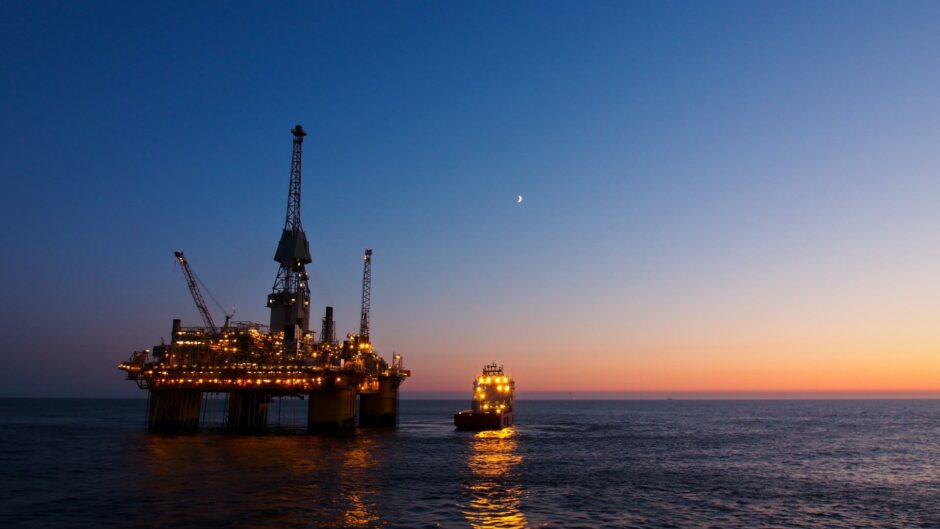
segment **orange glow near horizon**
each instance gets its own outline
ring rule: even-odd
[[[734,253],[727,247],[710,246],[689,250],[686,240],[674,240],[676,254],[631,269],[631,263],[649,256],[635,250],[587,244],[581,254],[557,248],[533,268],[525,259],[514,263],[514,281],[499,281],[428,302],[420,300],[403,312],[422,324],[420,337],[397,329],[407,327],[408,321],[393,322],[391,334],[378,334],[394,343],[415,375],[403,388],[404,393],[468,391],[470,382],[482,365],[496,360],[516,379],[519,396],[540,392],[940,392],[940,283],[937,279],[935,254],[910,256],[902,252],[910,243],[921,249],[920,235],[899,231],[885,236],[883,247],[873,248],[869,239],[854,240],[852,244],[836,239],[810,243],[807,232],[795,233],[792,239],[762,243],[764,234],[759,229],[753,233],[757,246]],[[498,277],[507,264],[483,269],[487,278]]]
[[[540,358],[532,353],[510,352],[467,360],[476,356],[469,353],[460,357],[422,358],[422,366],[404,388],[406,392],[463,391],[470,392],[470,385],[481,363],[497,359],[517,381],[520,394],[536,392],[730,392],[839,392],[854,393],[877,392],[940,392],[940,343],[894,348],[889,344],[870,343],[853,347],[841,347],[831,344],[803,345],[797,349],[793,344],[681,347],[616,350],[594,355],[567,355],[562,351],[543,351]],[[425,370],[434,376],[422,376]]]

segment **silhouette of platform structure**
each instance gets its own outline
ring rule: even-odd
[[[268,410],[273,398],[300,398],[308,401],[306,428],[309,432],[347,430],[357,427],[396,427],[398,420],[398,390],[411,371],[402,368],[402,357],[396,353],[390,364],[373,350],[369,326],[372,250],[368,248],[364,252],[360,326],[358,333],[348,334],[341,343],[336,338],[332,307],[326,307],[320,338],[309,329],[310,295],[306,265],[312,262],[309,246],[300,218],[302,144],[306,133],[299,124],[291,131],[293,139],[287,214],[274,259],[280,265],[266,305],[270,310],[270,324],[230,321],[232,314],[227,314],[224,325],[218,329],[205,302],[198,281],[182,251],[175,252],[204,325],[200,327],[182,327],[180,319],[173,319],[170,342],[137,352],[117,367],[149,393],[147,425],[150,430],[189,431],[198,430],[207,395],[225,394],[225,427],[233,431],[262,431],[268,428]]]

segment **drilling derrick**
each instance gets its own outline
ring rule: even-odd
[[[362,286],[362,292],[361,313],[359,339],[361,343],[370,344],[369,318],[371,299],[371,266],[372,250],[366,247],[364,257],[364,266]]]
[[[274,259],[280,265],[272,291],[268,297],[267,304],[271,311],[270,327],[273,332],[283,331],[285,347],[296,347],[296,340],[309,330],[309,295],[308,276],[304,265],[311,263],[310,248],[300,220],[302,142],[306,134],[301,125],[296,125],[292,131],[293,137],[292,157],[286,218],[284,227]]]

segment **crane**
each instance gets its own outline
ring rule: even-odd
[[[174,253],[181,267],[189,289],[206,328],[207,332],[214,337],[218,336],[220,332],[216,326],[197,283],[198,279],[192,271],[186,258],[183,252],[179,250]],[[225,315],[225,321],[221,333],[227,330],[230,320],[234,313],[234,308],[232,312]],[[213,298],[213,300],[218,306],[218,301]]]
[[[369,318],[371,299],[371,266],[372,250],[366,247],[364,255],[364,264],[362,286],[362,294],[361,313],[359,337],[362,342],[368,344],[370,343]]]

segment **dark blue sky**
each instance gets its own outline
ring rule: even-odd
[[[263,305],[277,269],[272,257],[283,221],[293,124],[306,127],[303,218],[315,257],[311,272],[315,308],[336,305],[340,332],[356,327],[362,247],[375,247],[373,336],[383,352],[400,351],[416,373],[411,390],[459,390],[485,361],[502,360],[532,389],[924,389],[910,374],[938,375],[936,317],[940,313],[938,141],[940,129],[940,4],[929,2],[652,2],[166,3],[6,1],[0,4],[0,171],[3,181],[0,395],[137,395],[113,365],[167,335],[172,316],[199,322],[171,252],[181,247],[221,303],[238,307],[237,319],[268,320]],[[572,359],[595,358],[609,367],[595,385],[558,379]],[[844,378],[855,353],[869,363]]]

